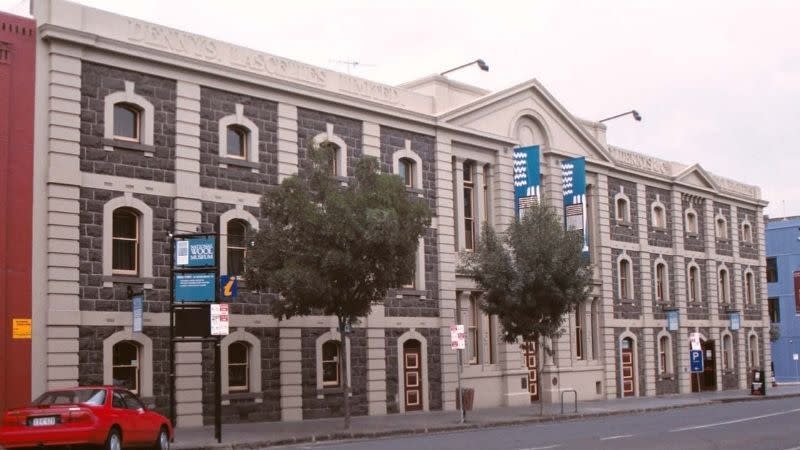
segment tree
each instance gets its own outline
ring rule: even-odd
[[[383,302],[389,289],[404,285],[413,278],[419,237],[430,224],[430,212],[427,204],[410,197],[402,180],[396,175],[378,173],[378,161],[371,157],[361,158],[356,164],[354,176],[344,181],[333,174],[335,148],[324,142],[318,149],[310,148],[311,162],[302,173],[286,178],[278,188],[267,193],[262,197],[261,210],[266,222],[255,238],[252,250],[248,254],[246,277],[248,286],[260,290],[268,290],[281,296],[272,304],[271,312],[278,319],[314,314],[333,315],[337,317],[341,339],[341,371],[344,389],[345,430],[350,426],[348,363],[346,332],[357,318],[368,315],[373,304]]]
[[[489,314],[496,315],[503,327],[505,341],[511,343],[520,338],[528,342],[543,337],[553,338],[559,336],[565,315],[588,298],[591,276],[587,261],[582,256],[583,238],[579,232],[565,229],[555,212],[547,206],[536,204],[525,212],[521,220],[513,222],[502,238],[489,226],[485,226],[481,239],[475,252],[467,258],[464,270],[485,293],[481,307]]]

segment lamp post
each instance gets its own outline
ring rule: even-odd
[[[642,120],[642,118],[638,111],[634,110],[631,110],[626,112],[609,117],[606,118],[598,121],[600,123],[628,115],[632,115],[633,117],[637,122]]]
[[[479,68],[483,71],[489,71],[489,66],[481,59],[477,59],[467,63],[447,70],[439,74],[443,76],[446,74],[469,66],[473,64],[477,64]]]

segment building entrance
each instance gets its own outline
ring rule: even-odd
[[[636,381],[634,361],[633,342],[629,337],[622,340],[621,358],[622,360],[622,382],[623,396],[627,397],[631,396],[635,396],[635,385]]]
[[[698,375],[693,373],[691,379],[692,387],[692,392],[711,391],[715,391],[717,386],[716,379],[716,364],[715,341],[712,340],[706,341],[701,340],[701,350],[703,351],[704,365],[704,371]]]
[[[530,394],[531,403],[539,400],[538,371],[538,359],[537,348],[538,346],[536,341],[528,341],[522,344],[523,357],[528,371],[528,390]]]
[[[409,340],[403,344],[404,358],[404,375],[405,405],[405,411],[414,411],[423,409],[423,402],[421,372],[421,345],[419,341],[415,340]]]

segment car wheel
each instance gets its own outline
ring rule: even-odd
[[[154,446],[154,450],[169,450],[170,445],[168,432],[166,428],[162,426],[159,432],[158,437]]]
[[[106,440],[105,449],[108,450],[122,450],[122,439],[119,430],[115,428],[112,428]]]

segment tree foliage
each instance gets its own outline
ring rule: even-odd
[[[378,160],[365,156],[356,163],[354,177],[345,180],[330,173],[334,149],[329,145],[322,145],[317,149],[309,149],[313,161],[305,172],[285,179],[278,188],[265,194],[260,205],[266,222],[256,236],[253,249],[249,252],[246,276],[248,287],[267,289],[280,295],[282,299],[273,303],[272,312],[277,319],[312,314],[334,315],[348,323],[355,318],[367,315],[373,303],[383,301],[388,289],[406,284],[413,277],[418,240],[430,222],[430,211],[425,203],[410,198],[399,176],[378,173]]]
[[[542,337],[555,337],[559,335],[565,315],[588,297],[591,281],[591,274],[587,262],[582,256],[582,237],[579,232],[565,230],[555,212],[547,206],[537,204],[526,211],[521,220],[513,222],[502,238],[487,224],[475,252],[467,258],[464,269],[485,292],[482,308],[489,314],[496,314],[504,329],[504,337],[507,342],[514,342],[519,338],[533,340]]]

